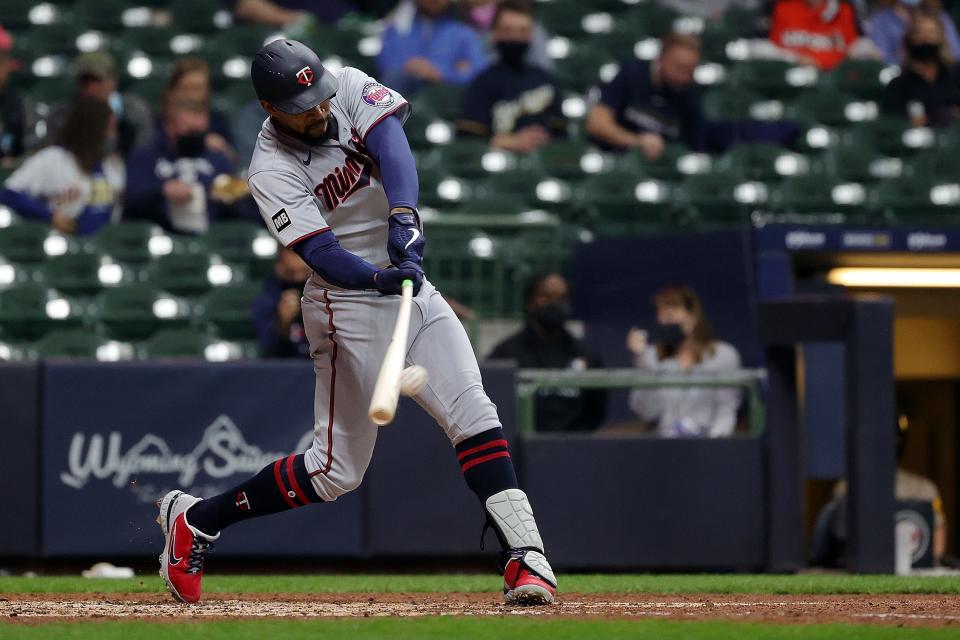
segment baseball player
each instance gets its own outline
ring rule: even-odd
[[[316,375],[314,444],[307,452],[277,460],[252,478],[221,495],[203,499],[174,490],[159,500],[159,522],[165,537],[160,572],[172,594],[183,602],[199,601],[205,554],[224,528],[239,521],[319,502],[331,501],[359,486],[373,451],[378,428],[366,415],[373,388],[398,312],[402,280],[414,281],[414,299],[405,363],[426,367],[431,379],[414,398],[437,421],[449,437],[469,488],[477,495],[505,553],[503,597],[507,603],[544,604],[553,602],[557,585],[526,495],[520,490],[506,441],[494,405],[484,392],[478,365],[462,325],[423,272],[424,233],[417,210],[418,182],[414,159],[401,126],[411,111],[406,99],[355,68],[345,68],[337,78],[323,67],[316,53],[300,42],[279,39],[263,47],[252,62],[252,79],[259,101],[270,117],[264,122],[250,166],[248,183],[267,227],[283,245],[297,252],[313,270],[300,302]]]

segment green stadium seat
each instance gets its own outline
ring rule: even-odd
[[[600,68],[606,64],[614,63],[618,58],[604,51],[597,52],[587,48],[575,50],[567,57],[557,61],[555,73],[558,83],[561,87],[581,92],[598,83]],[[630,56],[629,52],[623,55]]]
[[[536,186],[544,177],[543,172],[536,168],[528,168],[491,174],[474,184],[473,193],[474,197],[506,196],[522,206],[531,205],[536,202]]]
[[[28,45],[31,50],[38,54],[43,55],[73,54],[77,52],[76,45],[76,39],[79,33],[76,25],[69,22],[57,22],[40,26],[34,25],[21,37],[29,39]],[[9,0],[4,0],[4,4]]]
[[[785,61],[756,59],[738,61],[733,67],[730,79],[733,86],[744,88],[754,91],[768,98],[783,100],[792,98],[811,87],[817,81],[816,70],[810,67],[796,67]]]
[[[586,142],[574,139],[554,141],[538,150],[540,164],[545,174],[559,178],[577,180],[587,176],[583,166],[583,156],[591,151],[591,146]]]
[[[488,193],[482,194],[474,194],[462,203],[451,216],[459,215],[477,216],[481,217],[501,214],[514,215],[531,208],[523,201],[514,196],[508,194]]]
[[[428,87],[418,94],[417,99],[418,105],[444,119],[451,121],[456,120],[460,113],[460,98],[463,88],[455,85],[436,84]]]
[[[260,285],[249,284],[220,287],[213,290],[202,299],[194,308],[195,315],[199,322],[213,327],[221,338],[232,340],[243,340],[255,338],[251,316],[251,304],[260,292]]]
[[[224,9],[223,3],[218,0],[173,0],[170,4],[170,12],[173,18],[174,27],[180,31],[195,33],[208,33],[218,30],[214,20],[216,13]]]
[[[879,100],[882,96],[885,84],[883,75],[887,65],[881,61],[847,59],[842,62],[825,77],[824,81],[827,86],[831,86],[840,91],[855,95],[861,99],[874,100]]]
[[[762,96],[749,90],[724,86],[712,89],[704,93],[702,102],[704,113],[707,117],[715,120],[722,119],[747,119],[752,117],[751,109],[754,105],[763,101]]]
[[[55,330],[48,333],[35,344],[36,357],[41,358],[96,359],[100,347],[104,344],[105,340],[94,332],[85,329]]]
[[[883,155],[875,151],[871,145],[859,143],[850,139],[845,139],[835,147],[827,150],[823,156],[822,165],[823,170],[827,175],[842,181],[862,182],[866,183],[879,180],[892,179],[903,175],[904,169],[904,163],[902,159]]]
[[[200,239],[209,252],[218,256],[227,262],[240,264],[254,262],[258,260],[269,260],[272,264],[278,244],[260,223],[237,221],[222,221],[211,224],[206,235]]]
[[[38,285],[23,285],[0,290],[0,324],[3,328],[4,334],[15,338],[30,340],[36,339],[53,329],[75,327],[82,323],[82,309],[79,304],[62,297],[54,291]]]
[[[94,244],[99,252],[123,263],[142,264],[151,260],[156,256],[166,255],[175,251],[183,244],[178,240],[164,233],[162,229],[153,223],[142,221],[127,221],[116,224],[108,225],[101,229],[94,238]]]
[[[550,2],[540,4],[537,8],[537,18],[549,34],[571,37],[584,37],[582,24],[583,17],[592,10],[588,3],[582,2]]]
[[[207,333],[191,329],[166,329],[155,332],[142,346],[142,353],[147,358],[205,358],[206,350],[217,341]]]
[[[810,162],[808,158],[800,154],[790,152],[773,143],[750,143],[737,145],[725,154],[718,164],[718,169],[732,176],[740,176],[748,180],[775,181],[785,176],[801,175],[810,172]]]
[[[243,269],[236,266],[226,264],[207,255],[185,253],[167,255],[156,259],[149,265],[147,272],[150,284],[162,290],[178,295],[195,295],[203,293],[216,286],[222,286],[244,280],[245,274]]]
[[[727,226],[746,223],[748,213],[752,205],[763,199],[761,194],[757,202],[747,202],[745,197],[738,197],[738,191],[745,183],[739,184],[723,174],[692,175],[677,186],[675,192],[677,205],[686,208],[687,215],[696,220],[698,224],[708,226]]]
[[[4,0],[0,5],[0,24],[9,30],[19,30],[29,28],[31,25],[29,18],[30,9],[38,3],[38,0]]]
[[[807,175],[786,179],[771,193],[770,208],[780,213],[805,215],[824,214],[841,214],[846,216],[845,220],[850,221],[849,217],[866,206],[866,191],[862,184],[856,183],[843,183],[820,176]]]
[[[786,105],[785,117],[810,125],[819,124],[831,126],[845,126],[865,119],[872,120],[877,116],[878,107],[876,103],[859,101],[854,95],[829,89],[820,90],[807,92],[792,100]]]
[[[51,233],[49,226],[38,222],[23,221],[0,230],[0,257],[10,262],[21,263],[35,263],[46,259],[47,255],[43,245]]]
[[[590,217],[587,224],[595,228],[598,223],[608,232],[615,228],[624,233],[643,233],[660,230],[668,225],[671,196],[671,187],[666,183],[649,179],[632,172],[610,172],[591,176],[584,181],[577,197],[577,207]]]
[[[646,36],[660,37],[673,31],[675,21],[681,16],[670,9],[652,2],[646,2],[634,6],[633,10],[624,16],[626,27]]]
[[[846,129],[843,134],[844,138],[852,143],[872,145],[879,153],[890,156],[908,156],[934,147],[936,143],[936,135],[932,129],[924,128],[913,128],[904,118],[890,117],[882,117],[872,121],[861,123]]]
[[[908,160],[906,174],[921,179],[940,180],[947,182],[954,180],[958,177],[955,155],[938,149],[923,152]]]
[[[73,15],[76,20],[92,29],[108,32],[118,32],[124,29],[122,18],[124,10],[130,8],[130,3],[126,0],[76,0],[73,9]]]
[[[423,158],[421,168],[428,171],[435,171],[464,178],[474,178],[487,177],[491,174],[514,171],[520,169],[534,166],[537,162],[537,156],[520,156],[502,151],[490,149],[485,140],[460,140],[438,148]]]
[[[140,285],[131,285],[107,289],[100,293],[94,304],[94,318],[108,330],[111,335],[120,340],[140,340],[146,338],[162,327],[180,328],[188,326],[190,322],[190,307],[183,301],[164,294],[151,287]]]
[[[74,90],[73,83],[69,80],[63,77],[57,77],[55,78],[37,78],[30,86],[30,98],[36,103],[48,106],[70,99]]]
[[[97,255],[80,253],[63,255],[50,259],[42,265],[43,278],[46,285],[68,294],[77,295],[90,295],[100,290],[103,285],[99,277],[99,271],[101,264],[101,258]]]
[[[946,129],[938,131],[935,144],[936,148],[955,152],[960,149],[960,125],[954,125]]]
[[[0,290],[7,288],[34,283],[38,278],[36,277],[35,270],[25,266],[7,262],[0,258]],[[1,338],[3,333],[0,333]]]
[[[492,317],[512,316],[519,311],[518,294],[520,281],[514,282],[511,278],[512,269],[505,259],[509,253],[509,243],[475,232],[457,238],[450,236],[445,238],[443,242],[434,242],[431,249],[425,256],[424,267],[439,290],[471,308],[481,316]]]
[[[873,209],[885,219],[913,223],[921,222],[932,223],[955,223],[960,212],[960,185],[955,182],[943,184],[936,180],[920,179],[915,177],[884,181],[871,189],[869,197]]]
[[[147,78],[126,81],[126,90],[139,96],[151,104],[159,104],[166,86],[167,78],[155,73]]]

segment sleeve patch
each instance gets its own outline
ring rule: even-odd
[[[394,104],[395,98],[392,92],[381,84],[377,82],[369,82],[363,86],[362,94],[362,98],[365,103],[374,107],[386,108]]]
[[[278,233],[291,225],[291,221],[285,209],[281,209],[271,218]]]

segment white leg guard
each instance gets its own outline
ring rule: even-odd
[[[557,581],[553,571],[544,554],[544,548],[530,504],[524,492],[518,489],[508,489],[488,497],[485,505],[492,524],[497,531],[499,539],[507,548],[511,559],[520,561],[525,567],[555,588]]]

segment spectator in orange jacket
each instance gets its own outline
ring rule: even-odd
[[[779,0],[774,4],[770,35],[771,42],[795,54],[821,69],[831,70],[846,58],[850,49],[859,38],[855,11],[848,3],[835,0]]]

